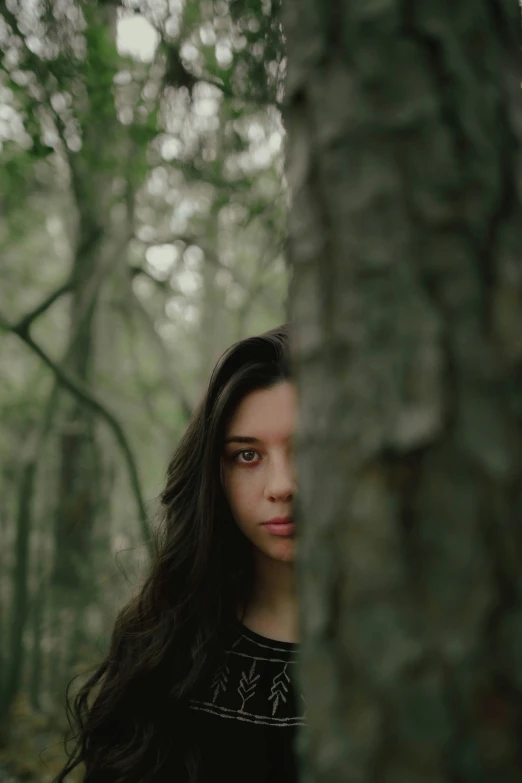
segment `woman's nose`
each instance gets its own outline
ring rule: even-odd
[[[266,491],[269,496],[280,497],[285,498],[296,493],[296,482],[294,465],[292,460],[288,458],[278,460],[273,460],[269,468],[266,484]]]

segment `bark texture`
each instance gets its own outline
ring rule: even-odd
[[[298,447],[299,504],[302,523],[298,554],[302,604],[302,683],[309,700],[309,728],[300,737],[302,780],[306,783],[482,783],[519,781],[522,764],[522,225],[522,95],[520,87],[519,5],[513,0],[439,0],[289,1],[284,4],[288,68],[287,88],[288,178],[293,195],[289,248],[292,275],[290,306],[300,403]]]

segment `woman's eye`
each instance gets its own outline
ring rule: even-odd
[[[234,455],[235,460],[242,464],[251,463],[255,461],[255,459],[249,457],[253,454],[254,456],[259,453],[254,450],[241,450]],[[243,455],[245,458],[243,461],[238,458]]]

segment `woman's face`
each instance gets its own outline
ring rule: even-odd
[[[289,562],[294,560],[295,534],[277,535],[263,524],[276,517],[293,516],[292,505],[296,489],[296,479],[292,453],[292,441],[296,420],[297,404],[296,391],[293,383],[284,381],[269,389],[256,390],[248,394],[238,406],[227,427],[222,462],[222,479],[225,492],[238,527],[256,548],[272,559]]]

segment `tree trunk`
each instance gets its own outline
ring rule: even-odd
[[[32,507],[34,496],[37,458],[38,450],[34,448],[32,437],[31,443],[26,445],[27,455],[23,461],[18,496],[15,551],[12,582],[12,599],[9,617],[10,623],[10,632],[5,671],[0,674],[0,735],[4,733],[14,699],[20,688],[23,668],[25,660],[25,649],[23,641],[24,630],[29,608],[29,589],[30,541]]]
[[[49,606],[49,620],[50,652],[48,664],[47,681],[48,689],[52,702],[63,698],[64,692],[64,682],[65,678],[70,678],[71,674],[66,668],[67,657],[66,654],[67,634],[66,611],[61,608],[61,601],[52,601]]]
[[[89,580],[89,572],[91,565],[91,545],[97,500],[96,495],[99,479],[96,469],[98,463],[95,459],[94,426],[92,414],[86,411],[76,401],[68,405],[68,414],[62,426],[61,441],[59,503],[56,519],[55,554],[55,564],[53,576],[53,584],[64,589],[81,589]]]
[[[112,181],[116,173],[115,164],[121,126],[117,119],[110,76],[114,64],[110,59],[109,53],[114,44],[116,14],[114,8],[92,8],[88,11],[92,27],[107,28],[107,62],[103,62],[107,70],[107,78],[103,84],[95,80],[87,84],[89,101],[82,133],[82,150],[75,155],[69,156],[72,189],[78,213],[77,239],[72,267],[71,331],[75,339],[68,352],[66,369],[87,388],[91,388],[96,355],[95,324],[98,297],[107,262],[102,252],[112,229],[111,216]],[[97,468],[94,420],[93,413],[77,400],[68,400],[61,432],[59,493],[55,532],[55,562],[52,585],[59,588],[80,590],[90,581],[91,547],[99,480]]]
[[[2,695],[0,702],[0,728],[7,725],[11,708],[22,686],[22,673],[25,660],[24,631],[31,609],[31,601],[38,604],[34,608],[35,614],[39,614],[45,597],[36,588],[36,596],[30,597],[31,580],[30,575],[30,545],[33,532],[37,474],[42,457],[43,449],[55,416],[59,397],[59,386],[54,384],[46,402],[41,423],[35,428],[28,438],[21,466],[17,498],[15,550],[12,577],[12,595],[8,615],[11,628],[6,649],[5,665],[0,668],[0,691]],[[38,585],[43,585],[44,554],[36,564],[39,574],[36,581]]]
[[[43,570],[40,566],[38,578],[38,584],[41,585],[41,590],[39,595],[35,597],[35,602],[33,608],[31,627],[31,648],[29,670],[28,693],[32,708],[36,711],[40,711],[42,706],[41,694],[42,688],[42,680],[43,658],[42,638],[44,633],[44,620],[46,605],[46,600],[47,592],[44,586],[43,574]]]
[[[284,3],[288,64],[286,125],[288,134],[288,179],[293,194],[289,250],[292,272],[290,307],[300,405],[298,464],[302,526],[299,555],[302,639],[301,678],[309,703],[309,726],[300,738],[302,781],[401,783],[516,783],[522,763],[522,322],[522,229],[520,195],[522,132],[517,3],[506,0],[447,3],[320,3]]]

